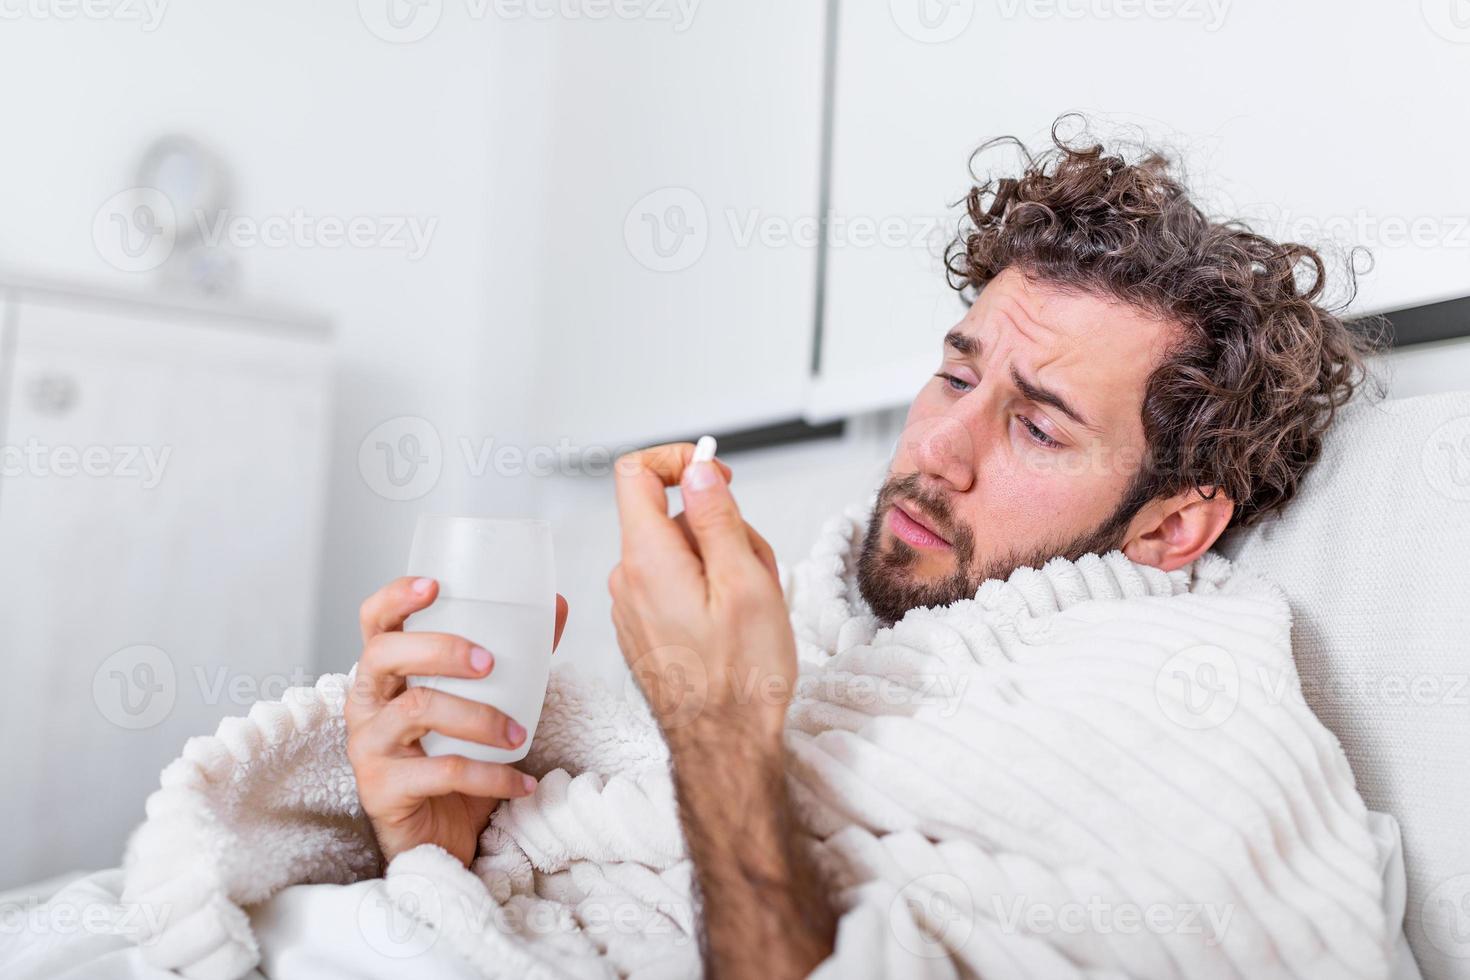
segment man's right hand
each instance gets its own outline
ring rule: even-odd
[[[344,711],[348,734],[347,750],[364,811],[370,819],[385,864],[399,853],[424,843],[436,843],[468,866],[474,858],[478,839],[496,805],[503,799],[525,796],[535,790],[535,780],[507,764],[477,761],[456,755],[427,757],[417,741],[428,731],[502,748],[515,748],[526,738],[523,728],[494,708],[425,687],[408,688],[408,675],[435,675],[464,678],[486,677],[494,668],[494,652],[482,650],[463,637],[433,632],[402,632],[404,619],[430,605],[438,595],[438,584],[432,580],[404,577],[386,586],[362,603],[360,617],[364,648]],[[568,610],[565,598],[557,594],[553,647],[560,641]]]

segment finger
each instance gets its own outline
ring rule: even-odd
[[[748,539],[753,551],[774,578],[779,582],[779,573],[774,552],[769,543],[747,521],[745,526]],[[698,543],[685,512],[681,512],[673,519],[691,548],[698,552]]]
[[[359,612],[361,633],[364,643],[381,632],[401,629],[404,621],[411,614],[425,608],[433,602],[437,594],[437,582],[429,578],[406,576],[395,580],[379,590],[362,603]]]
[[[615,468],[615,484],[624,561],[651,573],[661,581],[699,580],[701,573],[699,562],[668,515],[665,487],[677,485],[678,477],[693,452],[693,443],[676,443],[651,448],[620,457]]]
[[[766,539],[747,523],[746,527],[751,546],[757,557],[773,578],[779,584],[780,578],[776,558],[773,549]]]
[[[414,687],[395,698],[370,721],[363,736],[370,751],[379,755],[393,755],[415,743],[430,731],[486,745],[509,749],[518,747],[527,736],[524,728],[494,707],[426,687]]]
[[[748,526],[742,516],[721,470],[708,461],[687,465],[682,472],[679,483],[684,501],[684,510],[707,571],[716,574],[722,569],[734,569],[756,557],[756,551],[747,533]]]
[[[385,698],[391,698],[401,691],[408,675],[428,675],[470,678],[486,676],[493,668],[494,658],[491,652],[463,637],[447,633],[398,631],[378,634],[366,643],[359,665],[359,675],[371,679],[375,688],[380,690]]]
[[[553,654],[559,644],[569,614],[569,606],[565,597],[558,593],[555,602],[555,620],[553,646]]]
[[[536,780],[504,763],[483,762],[456,755],[414,757],[396,760],[388,765],[388,780],[403,794],[414,799],[428,799],[456,793],[479,798],[509,799],[527,796],[535,790]]]

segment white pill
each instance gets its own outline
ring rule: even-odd
[[[716,439],[710,435],[704,435],[698,439],[691,463],[707,462],[712,461],[716,453]]]

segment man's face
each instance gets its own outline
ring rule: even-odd
[[[882,620],[893,623],[912,607],[947,604],[972,595],[986,579],[1006,577],[1019,566],[1037,567],[1059,554],[1070,559],[1119,547],[1128,538],[1127,518],[1117,511],[1142,463],[1146,443],[1140,416],[1146,383],[1171,338],[1171,326],[1127,305],[1026,280],[1017,269],[1006,269],[985,287],[965,317],[946,338],[941,368],[916,395],[869,526],[858,566],[862,596]]]

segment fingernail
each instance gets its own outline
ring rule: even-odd
[[[722,475],[713,462],[694,462],[687,468],[685,476],[685,483],[691,490],[700,491],[709,489],[717,485],[722,479]]]
[[[412,584],[411,588],[414,593],[421,596],[428,594],[434,583],[434,579],[426,577],[422,577],[415,580]]]
[[[506,734],[513,746],[518,745],[523,741],[526,733],[524,728],[519,724],[513,720],[507,720]]]
[[[529,794],[534,793],[537,785],[535,778],[529,775],[523,775],[523,782],[526,793]]]
[[[470,650],[470,662],[472,669],[478,672],[484,672],[488,670],[493,662],[492,655],[486,650],[480,647],[476,646]]]

